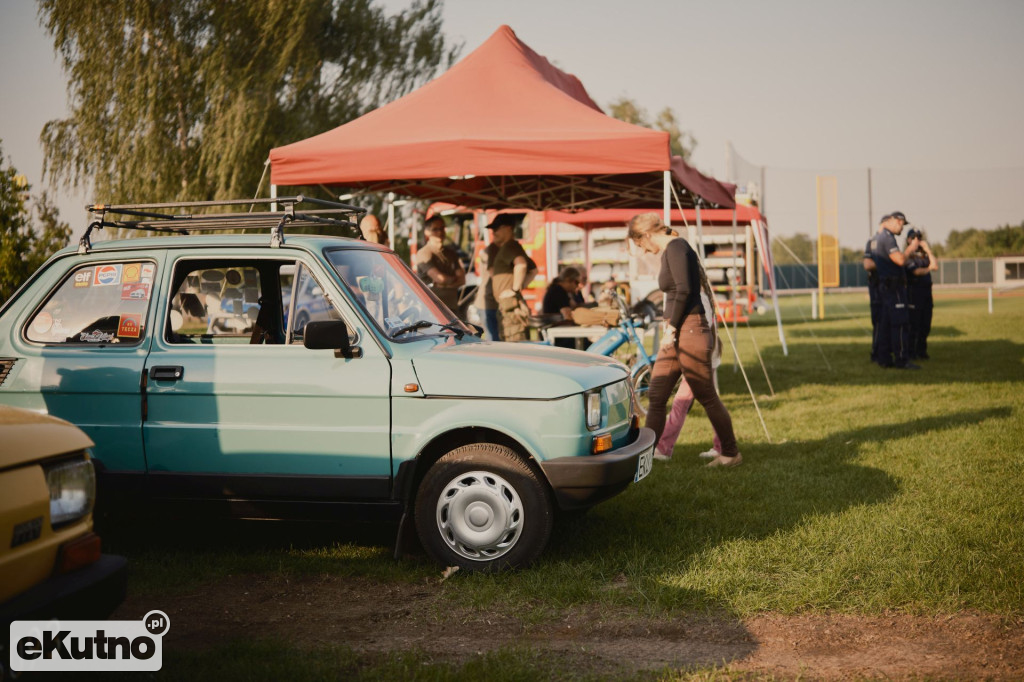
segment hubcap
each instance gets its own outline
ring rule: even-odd
[[[520,499],[514,488],[503,478],[490,472],[472,471],[454,478],[444,488],[437,504],[437,522],[440,533],[450,548],[460,556],[471,560],[486,561],[501,557],[513,548],[521,533],[524,515]]]

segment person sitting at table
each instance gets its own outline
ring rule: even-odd
[[[576,299],[581,277],[579,270],[571,266],[567,266],[561,270],[558,276],[550,284],[544,297],[542,305],[542,312],[546,314],[560,314],[564,320],[563,324],[575,324],[573,321],[572,312],[579,304]],[[570,338],[556,338],[553,344],[559,347],[576,348],[575,340]]]

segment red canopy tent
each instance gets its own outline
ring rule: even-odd
[[[575,77],[562,71],[520,41],[508,26],[502,26],[483,44],[441,76],[408,95],[328,132],[270,151],[271,185],[330,185],[371,192],[385,192],[472,207],[581,210],[594,207],[668,208],[670,190],[676,189],[681,204],[691,206],[698,202],[732,208],[735,188],[705,176],[670,154],[668,134],[619,121],[604,114]]]

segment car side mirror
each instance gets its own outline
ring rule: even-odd
[[[335,357],[354,358],[362,357],[361,350],[357,345],[352,347],[346,323],[340,320],[330,320],[328,321],[315,321],[307,323],[304,329],[303,346],[309,349],[334,349]]]

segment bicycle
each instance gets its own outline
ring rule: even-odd
[[[609,327],[605,333],[586,348],[585,352],[611,357],[619,348],[628,343],[635,343],[637,349],[635,353],[631,353],[633,360],[629,366],[629,372],[637,402],[637,409],[641,416],[646,416],[648,405],[648,398],[654,355],[648,353],[638,330],[646,330],[654,321],[650,314],[631,313],[624,301],[617,291],[608,292],[613,303],[620,311],[619,321],[617,325]],[[545,330],[556,325],[562,319],[560,315],[542,315],[530,317],[532,327],[537,329],[543,338]],[[537,343],[552,345],[551,340],[544,340]]]

